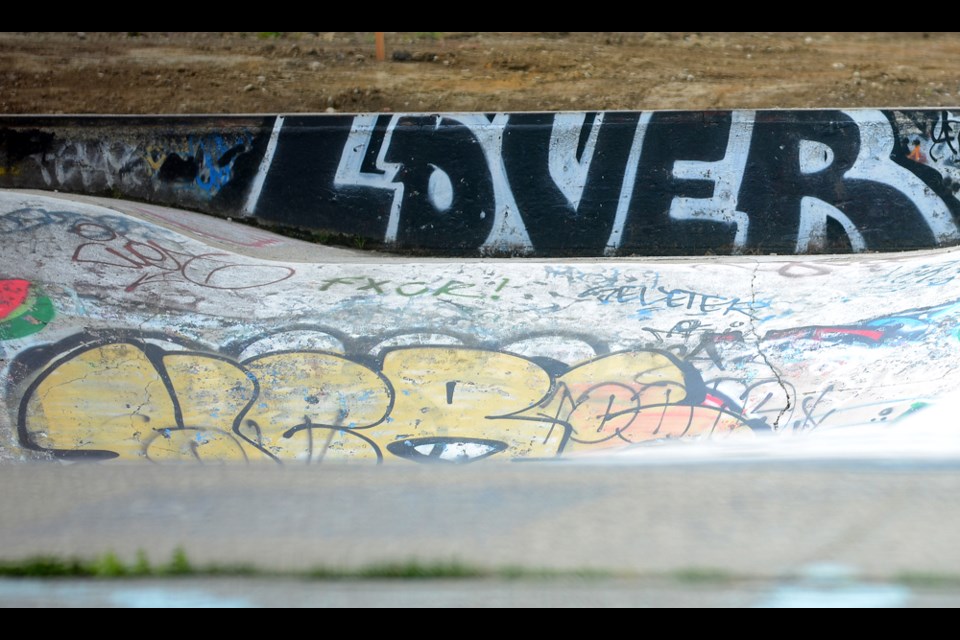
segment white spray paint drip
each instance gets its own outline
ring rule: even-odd
[[[390,119],[375,165],[383,174],[362,173],[363,162],[368,152],[375,126],[379,116],[374,113],[355,116],[334,180],[334,187],[352,186],[369,187],[393,191],[393,197],[384,241],[389,244],[396,242],[399,225],[404,185],[393,181],[400,169],[400,164],[387,162],[385,157],[391,141],[393,132],[401,116],[396,114]]]
[[[449,210],[453,203],[453,185],[447,173],[435,165],[429,164],[433,169],[428,181],[428,196],[431,203],[438,212],[445,212]]]
[[[861,583],[854,580],[855,572],[851,566],[830,563],[808,565],[801,572],[801,579],[799,583],[780,586],[768,597],[757,604],[757,608],[883,608],[900,607],[907,604],[910,594],[908,589],[898,585]]]
[[[246,216],[250,216],[254,215],[267,175],[269,172],[277,146],[280,132],[283,126],[284,117],[279,115],[276,118],[273,129],[270,136],[265,153],[252,184],[245,204],[241,212]]]
[[[703,220],[735,225],[736,231],[733,243],[733,252],[738,254],[747,243],[749,220],[748,214],[737,210],[737,203],[751,142],[755,115],[753,111],[734,111],[731,115],[731,122],[727,146],[723,159],[709,162],[703,161],[677,160],[674,164],[672,175],[679,180],[714,181],[714,191],[710,198],[674,197],[669,214],[674,220]]]
[[[558,113],[554,117],[549,146],[548,167],[551,178],[574,209],[578,209],[586,184],[599,133],[603,120],[603,113],[598,113],[593,122],[580,159],[576,156],[583,127],[586,120],[586,113]]]
[[[882,112],[877,110],[855,110],[843,112],[859,126],[861,141],[859,154],[853,166],[844,174],[845,178],[867,180],[886,184],[901,192],[915,204],[938,242],[943,243],[960,241],[960,233],[946,204],[918,177],[892,160],[891,156],[895,142],[895,131]]]
[[[808,253],[812,250],[821,250],[826,246],[828,218],[832,218],[841,224],[849,239],[852,251],[859,253],[867,250],[867,243],[853,222],[841,211],[832,205],[814,197],[806,196],[801,199],[799,224],[795,253],[800,254]]]
[[[647,127],[652,117],[653,112],[642,112],[640,116],[628,157],[616,213],[610,236],[605,247],[605,255],[614,255],[620,245],[629,210],[639,166],[640,157]]]

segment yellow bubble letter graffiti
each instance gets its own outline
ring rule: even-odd
[[[381,452],[362,431],[382,422],[390,410],[392,394],[389,383],[381,375],[367,367],[336,354],[323,352],[286,352],[259,357],[247,362],[246,367],[259,381],[260,393],[250,412],[238,429],[244,438],[278,461],[295,460],[309,463],[345,459],[379,460]]]
[[[157,346],[133,342],[123,342],[80,348],[50,368],[33,383],[21,408],[21,440],[27,448],[53,452],[63,457],[109,458],[164,460],[245,460],[247,456],[242,445],[230,432],[254,396],[256,385],[237,365],[215,356],[187,353],[165,353]]]
[[[537,364],[519,356],[477,349],[438,347],[416,347],[390,350],[384,358],[383,371],[394,387],[395,400],[389,419],[375,431],[377,442],[393,456],[421,462],[469,462],[502,453],[506,458],[555,456],[565,439],[566,430],[546,418],[513,416],[538,404],[551,390],[550,376]]]

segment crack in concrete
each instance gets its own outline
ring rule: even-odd
[[[149,390],[150,387],[158,381],[156,380],[151,380],[144,389],[144,394],[146,395],[146,399],[132,411],[131,415],[145,415],[140,413],[140,410],[145,406],[151,404],[152,400],[152,394]]]
[[[749,317],[749,332],[756,341],[756,347],[759,354],[776,379],[777,383],[784,392],[785,400],[785,404],[784,408],[780,410],[773,422],[773,430],[776,432],[780,430],[780,421],[783,417],[792,407],[790,395],[782,379],[781,373],[776,368],[763,350],[761,346],[762,341],[757,330],[756,323],[756,318],[751,314]],[[753,271],[750,282],[751,307],[751,311],[756,307],[756,288],[755,286],[761,262],[755,262]]]
[[[101,374],[102,372],[112,370],[119,370],[128,362],[132,362],[132,360],[125,360],[112,364],[103,359],[98,363],[101,367],[97,370],[88,372],[80,376],[47,387],[38,400],[41,404],[45,402],[49,394],[57,388],[77,382],[82,382],[92,376]],[[55,368],[67,363],[68,359],[63,359],[55,363],[53,370],[48,367],[47,371],[51,371],[55,375]],[[51,379],[52,375],[46,379]]]
[[[39,403],[42,404],[46,402],[47,396],[57,388],[77,382],[82,382],[95,373],[96,372],[90,372],[78,377],[73,378],[47,387],[39,399]]]

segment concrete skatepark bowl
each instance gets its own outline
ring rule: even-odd
[[[955,285],[959,172],[953,166],[955,123],[949,111],[835,111],[388,115],[206,118],[4,118],[0,123],[1,186],[112,192],[113,200],[10,191],[2,195],[3,273],[2,324],[7,456],[85,459],[464,462],[490,458],[545,458],[628,449],[656,442],[785,436],[857,426],[886,430],[953,389],[959,296]],[[231,222],[230,216],[355,238],[398,250],[483,255],[530,254],[534,260],[456,260],[350,252],[311,245]],[[122,200],[122,196],[198,208],[228,220]],[[730,258],[686,257],[694,252],[729,253]],[[848,255],[812,256],[811,252],[841,249]]]
[[[956,457],[952,408],[960,346],[958,126],[951,111],[822,111],[388,115],[165,118],[0,117],[0,381],[0,460],[143,465],[189,464],[332,465],[494,464],[498,461],[654,461],[794,457]],[[353,248],[319,245],[272,233],[271,224],[318,238],[348,237]]]

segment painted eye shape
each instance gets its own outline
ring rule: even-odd
[[[465,438],[445,438],[420,438],[403,440],[387,444],[387,450],[398,457],[421,463],[431,463],[464,464],[490,457],[507,449],[508,445],[502,441]]]

